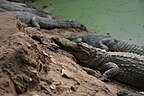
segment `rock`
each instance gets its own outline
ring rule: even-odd
[[[39,96],[37,93],[33,92],[32,91],[31,96]]]
[[[64,77],[69,78],[73,78],[73,74],[69,71],[64,69],[62,69],[62,71],[61,75]]]

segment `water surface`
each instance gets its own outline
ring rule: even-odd
[[[144,34],[144,0],[39,0],[32,5],[36,6],[38,8],[42,8],[42,6],[47,5],[50,7],[45,9],[45,11],[51,12],[53,14],[62,18],[68,19],[72,19],[76,20],[80,22],[86,26],[90,32],[96,32],[100,34],[107,33],[109,33],[114,37],[128,41],[130,41],[139,45],[144,45],[144,38],[143,40]]]

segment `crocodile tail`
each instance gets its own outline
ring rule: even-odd
[[[86,27],[82,24],[81,24],[78,22],[73,20],[69,20],[55,19],[51,19],[52,23],[53,21],[53,26],[61,28],[77,28],[87,31]]]
[[[125,41],[120,40],[117,42],[118,43],[114,45],[112,49],[119,51],[127,52],[134,53],[141,55],[144,55],[144,48],[141,47],[132,43],[127,42]]]

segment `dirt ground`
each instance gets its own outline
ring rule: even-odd
[[[125,85],[113,80],[110,82],[103,82],[99,80],[101,75],[98,71],[83,67],[76,63],[75,58],[70,54],[58,48],[58,46],[53,43],[50,38],[54,36],[58,36],[65,37],[72,35],[89,34],[81,30],[75,29],[63,29],[43,30],[45,29],[38,30],[34,28],[28,27],[24,27],[21,25],[13,14],[7,12],[0,14],[0,86],[0,96],[115,96],[118,91],[125,88],[131,90],[131,88]],[[36,41],[30,37],[35,34],[43,37],[44,42],[48,45],[43,45]]]

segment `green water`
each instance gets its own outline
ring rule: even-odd
[[[48,11],[57,16],[67,19],[72,19],[76,20],[80,22],[86,26],[90,32],[96,32],[101,34],[105,33],[109,33],[114,37],[128,41],[130,41],[139,45],[144,45],[144,39],[143,41],[144,33],[144,0],[39,0],[33,4],[34,6],[38,8],[42,8],[43,5],[47,5],[50,7],[44,10],[47,11]]]

